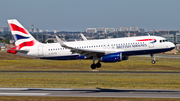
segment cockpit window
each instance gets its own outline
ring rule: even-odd
[[[160,40],[160,43],[165,42],[169,42],[166,40]]]

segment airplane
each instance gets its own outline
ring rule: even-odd
[[[18,55],[23,55],[40,59],[61,60],[70,60],[83,59],[87,60],[89,59],[93,60],[93,62],[91,66],[92,69],[100,68],[101,67],[101,63],[100,62],[110,63],[119,62],[124,60],[128,60],[129,56],[138,55],[150,54],[152,62],[150,63],[155,64],[155,61],[156,62],[154,57],[153,54],[158,53],[169,51],[175,48],[175,46],[172,42],[168,42],[165,38],[157,36],[144,36],[134,37],[116,38],[108,39],[90,40],[86,40],[84,37],[85,41],[63,42],[56,34],[56,38],[58,42],[59,43],[48,43],[46,44],[38,42],[19,22],[15,19],[9,19],[8,22],[9,26],[15,42],[16,47],[7,50],[8,53],[12,53]]]

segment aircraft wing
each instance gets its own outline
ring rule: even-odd
[[[100,57],[106,54],[110,53],[114,53],[116,51],[107,51],[99,50],[85,49],[76,48],[69,46],[68,46],[62,42],[61,38],[60,40],[58,36],[56,36],[56,38],[61,46],[63,47],[71,50],[72,54],[77,53],[78,53],[82,55],[86,55],[87,58],[88,56],[88,58],[92,56],[95,56]]]

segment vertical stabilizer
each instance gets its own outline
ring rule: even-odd
[[[21,48],[25,47],[29,47],[33,46],[37,43],[39,42],[24,28],[16,19],[9,19],[11,20],[7,20],[12,34],[13,36],[16,47],[14,48],[17,50],[21,50]]]

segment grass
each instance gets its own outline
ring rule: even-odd
[[[20,96],[21,97],[13,96],[15,97],[9,96],[0,96],[0,100],[3,101],[1,100],[6,101],[179,101],[180,99],[178,98],[110,98],[94,97],[30,97],[26,96],[28,97]]]
[[[180,74],[93,74],[81,74],[71,73],[67,74],[59,73],[0,73],[0,87],[26,87],[31,88],[29,87],[36,88],[38,87],[43,88],[94,88],[99,87],[97,88],[120,89],[176,89],[174,90],[180,89]],[[80,60],[68,61],[59,61],[43,60],[39,60],[31,58],[23,57],[12,54],[10,54],[0,51],[0,71],[65,71],[63,70],[72,71],[91,71],[90,66],[93,62],[90,60],[86,60],[78,61]],[[105,71],[180,71],[180,58],[157,58],[157,63],[153,65],[149,62],[151,61],[150,57],[130,57],[129,60],[116,63],[102,63],[102,67],[96,70]],[[22,97],[0,96],[0,100],[9,101],[49,101],[49,100],[54,101],[59,101],[57,100],[65,101],[69,100],[74,101],[84,100],[89,101],[96,101],[94,100],[103,101],[110,101],[108,100],[115,101],[140,101],[138,100],[147,101],[179,101],[180,99],[175,99],[171,98],[167,99],[159,98],[106,98],[92,97],[88,98],[84,97],[27,97]]]
[[[30,58],[18,56],[16,55],[3,52],[0,52],[0,71],[91,71],[90,65],[92,64],[92,60],[74,60],[64,61],[46,60],[41,60]],[[134,57],[130,57],[127,61],[123,61],[114,63],[102,63],[102,67],[96,70],[103,71],[171,71],[180,72],[180,58],[169,58],[157,57],[156,60],[157,60],[156,64],[151,64],[151,58],[149,57],[142,57],[132,56]]]
[[[100,74],[92,73],[94,74],[76,73],[67,73],[69,74],[63,73],[0,73],[0,87],[17,87],[44,88],[98,88],[121,89],[180,89],[180,74],[113,74],[115,73],[109,74]]]

